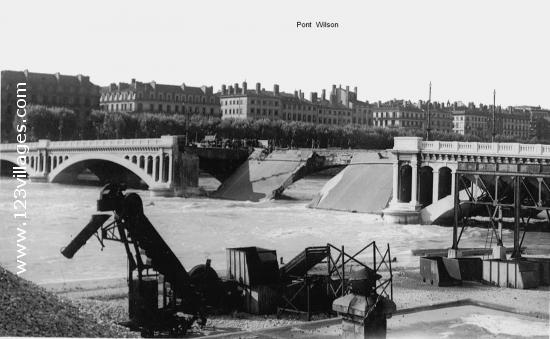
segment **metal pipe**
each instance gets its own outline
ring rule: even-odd
[[[453,239],[452,248],[456,250],[458,248],[457,233],[457,229],[459,217],[459,184],[458,186],[459,181],[458,178],[459,174],[455,172],[454,176],[455,176],[454,198],[454,216],[453,235]]]
[[[520,184],[521,178],[519,175],[515,177],[514,186],[514,244],[512,255],[512,258],[520,259],[521,255],[519,246],[519,237],[520,215],[521,206],[520,193]]]
[[[67,246],[61,249],[61,254],[70,260],[74,255],[80,248],[86,244],[87,240],[95,234],[100,227],[104,224],[106,220],[110,218],[110,214],[94,214],[89,222],[78,234]]]

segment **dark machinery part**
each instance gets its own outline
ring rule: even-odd
[[[91,220],[69,244],[67,247],[62,248],[61,252],[66,258],[71,259],[74,255],[87,241],[91,237],[96,233],[99,229],[111,216],[107,214],[93,214]]]
[[[378,250],[375,242],[371,243],[373,250],[373,261],[372,268],[365,265],[358,270],[352,271],[348,279],[348,284],[347,293],[334,301],[332,306],[333,310],[342,316],[342,338],[386,338],[387,326],[387,318],[391,317],[396,310],[396,306],[393,301],[392,282],[391,257],[389,246],[384,254]],[[379,268],[384,264],[388,271],[383,273]]]
[[[135,193],[124,194],[125,185],[115,184],[108,184],[102,188],[97,205],[98,211],[115,211],[114,222],[104,225],[110,215],[97,213],[88,224],[61,253],[69,259],[95,234],[102,245],[104,240],[111,240],[123,243],[127,253],[129,264],[129,307],[131,323],[141,329],[145,335],[152,335],[156,331],[169,330],[170,335],[185,334],[187,329],[196,321],[200,325],[205,325],[206,321],[205,313],[207,302],[205,293],[219,292],[221,283],[216,273],[209,265],[200,265],[189,274],[176,256],[143,213],[143,204],[139,195]],[[162,275],[163,307],[158,308],[158,298],[159,274]],[[191,319],[180,316],[184,313],[191,315]],[[133,277],[137,271],[137,280]],[[215,299],[214,295],[209,297]]]

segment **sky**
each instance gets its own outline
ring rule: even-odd
[[[296,0],[169,1],[39,0],[9,0],[0,2],[0,68],[35,72],[89,75],[94,83],[103,86],[113,82],[128,82],[132,79],[170,84],[211,85],[217,90],[224,84],[248,82],[251,89],[257,81],[269,90],[276,82],[284,92],[302,89],[306,94],[336,85],[358,87],[359,99],[373,101],[394,99],[427,100],[429,81],[432,81],[432,101],[459,101],[492,104],[493,89],[497,90],[497,105],[540,105],[550,109],[550,1],[469,1],[416,0],[412,1]],[[330,21],[339,23],[339,29],[305,29],[296,27],[296,21]]]

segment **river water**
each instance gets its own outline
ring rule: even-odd
[[[286,199],[256,203],[219,200],[207,198],[174,198],[150,197],[148,191],[136,191],[142,195],[145,213],[187,269],[211,259],[213,267],[223,272],[226,266],[225,249],[229,247],[256,246],[277,250],[278,255],[288,261],[307,246],[317,246],[331,243],[337,246],[343,245],[352,253],[374,240],[379,244],[390,244],[393,257],[397,257],[396,267],[418,267],[418,257],[411,256],[411,249],[422,248],[445,248],[451,246],[452,228],[433,226],[384,224],[379,216],[366,214],[311,209],[306,206],[313,195],[321,189],[329,178],[310,177],[299,181],[285,191]],[[127,260],[121,243],[107,242],[103,251],[94,237],[70,260],[61,255],[60,251],[86,224],[95,210],[100,187],[44,183],[28,183],[27,188],[27,207],[28,215],[25,245],[27,249],[25,259],[27,271],[21,276],[38,283],[48,283],[81,280],[125,277]],[[4,176],[0,181],[0,265],[14,272],[17,270],[17,226],[13,217],[13,191],[17,182]],[[470,228],[465,231],[461,241],[461,247],[484,247],[487,233],[485,228]],[[527,234],[525,243],[545,247],[550,241],[550,233],[534,233]],[[505,230],[505,242],[511,243],[512,233]],[[211,188],[215,185],[207,180],[200,182]]]

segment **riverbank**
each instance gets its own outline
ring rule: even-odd
[[[423,283],[421,279],[417,268],[404,268],[394,271],[394,299],[398,310],[446,302],[451,302],[466,299],[501,305],[513,309],[519,313],[548,321],[550,305],[550,287],[540,287],[534,290],[522,290],[502,288],[475,283],[465,283],[461,286],[447,287],[438,287]],[[86,281],[81,284],[74,282],[70,284],[50,284],[45,287],[55,292],[58,296],[68,299],[84,313],[93,315],[97,322],[119,322],[127,319],[127,288],[123,279],[110,279],[103,281]],[[204,329],[194,328],[189,336],[193,337],[241,331],[256,331],[276,327],[304,324],[304,320],[285,315],[279,319],[274,315],[259,316],[242,313],[237,313],[230,315],[216,315],[209,317],[207,325]],[[328,315],[317,315],[313,319],[322,319]]]

